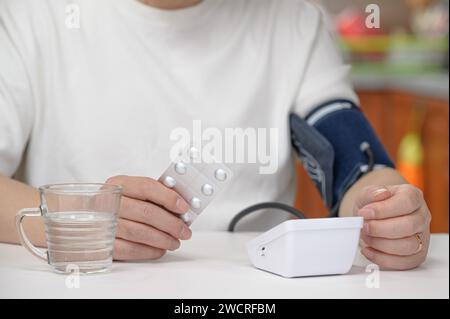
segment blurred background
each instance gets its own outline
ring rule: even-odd
[[[409,182],[419,187],[423,190],[433,216],[432,233],[449,232],[449,51],[449,0],[311,0],[319,5],[330,14],[329,27],[337,34],[336,40],[341,48],[347,62],[353,65],[353,82],[360,98],[362,107],[399,169]],[[327,216],[327,212],[313,184],[299,164],[298,171],[298,193],[295,205],[311,217]],[[380,21],[380,28],[367,28],[377,21],[371,18],[373,11],[365,12],[370,4],[375,4],[379,7]]]

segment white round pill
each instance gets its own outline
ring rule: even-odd
[[[213,195],[214,191],[214,189],[212,185],[208,184],[204,184],[202,187],[202,193],[207,196],[209,196]]]
[[[169,176],[166,176],[163,181],[163,183],[166,187],[171,188],[172,188],[176,185],[176,181],[173,177]]]
[[[180,163],[175,164],[175,170],[178,174],[183,175],[186,173],[187,169],[186,165],[184,163],[178,162]]]
[[[191,207],[195,209],[197,209],[201,208],[201,200],[199,198],[195,197],[193,197],[190,202]]]
[[[218,180],[223,182],[224,181],[227,179],[227,173],[222,169],[217,169],[215,172],[215,178]]]

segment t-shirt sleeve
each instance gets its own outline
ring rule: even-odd
[[[309,4],[307,10],[302,10],[299,19],[300,27],[302,34],[309,33],[313,34],[310,41],[310,51],[305,66],[304,76],[300,84],[293,111],[303,117],[316,107],[329,101],[338,100],[349,100],[358,105],[359,103],[358,98],[354,91],[350,78],[351,67],[345,64],[339,51],[334,36],[327,26],[326,19],[326,14],[313,5]]]
[[[0,174],[10,177],[14,175],[21,161],[22,155],[27,144],[32,128],[34,115],[33,111],[32,96],[29,78],[16,42],[18,38],[16,31],[16,24],[14,20],[11,16],[5,1],[0,1]]]

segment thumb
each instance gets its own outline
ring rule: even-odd
[[[369,186],[362,189],[356,200],[356,208],[357,210],[361,209],[367,205],[374,202],[384,201],[393,196],[394,192],[389,186]]]

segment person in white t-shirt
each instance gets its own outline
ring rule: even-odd
[[[323,15],[314,5],[302,0],[34,0],[0,0],[0,242],[18,243],[13,221],[15,213],[23,207],[35,207],[39,201],[36,187],[46,184],[68,182],[105,182],[123,185],[124,191],[114,253],[115,260],[155,259],[180,247],[180,240],[188,240],[193,232],[176,215],[188,211],[188,204],[179,195],[156,180],[168,165],[172,145],[171,134],[181,127],[193,133],[200,124],[203,130],[214,128],[223,131],[228,128],[274,128],[278,134],[275,138],[277,149],[271,174],[260,174],[260,166],[247,163],[232,163],[236,178],[193,225],[194,230],[225,230],[233,215],[249,205],[264,201],[277,201],[291,204],[294,196],[294,159],[289,131],[289,113],[304,118],[319,105],[332,100],[345,100],[357,104],[358,100],[348,79],[350,68],[343,63],[325,26]],[[360,215],[366,219],[362,236],[365,246],[362,251],[368,259],[387,269],[411,269],[421,264],[428,254],[430,213],[419,189],[410,185],[392,168],[382,167],[359,178],[343,195],[338,211],[339,216]],[[263,230],[277,222],[275,215],[262,212],[246,219],[241,227],[251,230]],[[40,224],[31,223],[26,227],[34,243],[45,246]],[[418,238],[424,242],[418,250]]]

